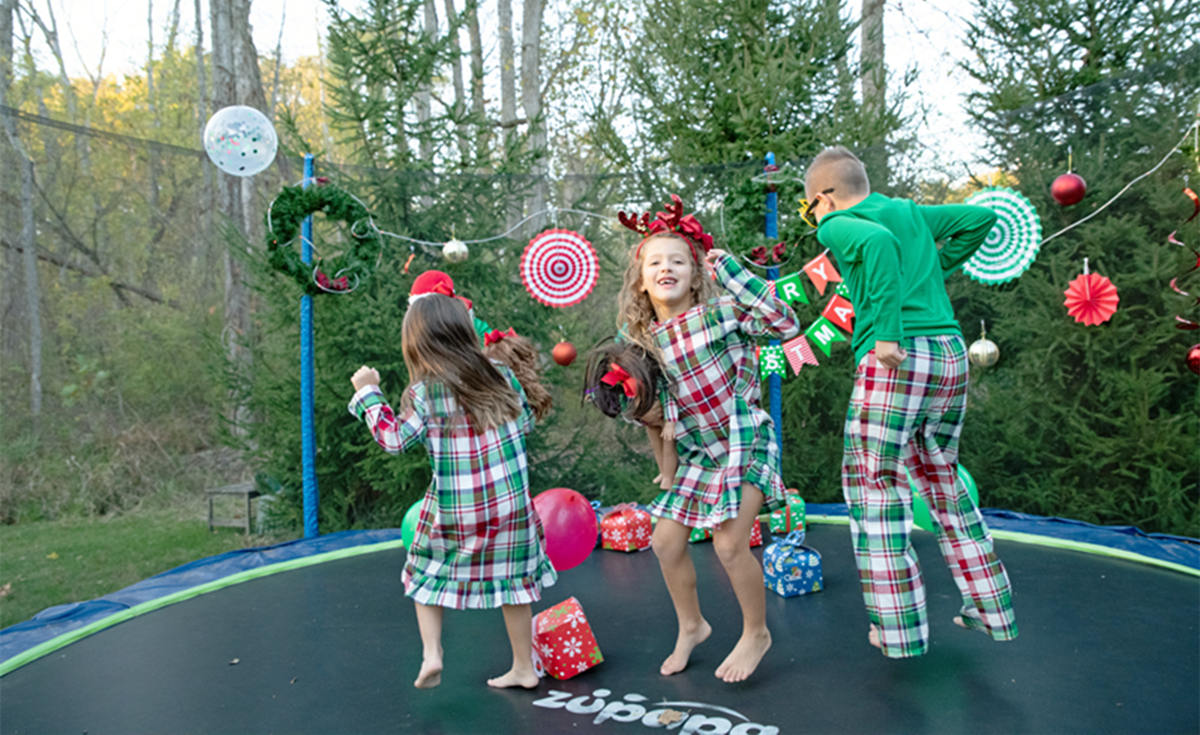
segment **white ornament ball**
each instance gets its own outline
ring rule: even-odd
[[[987,367],[996,363],[999,358],[999,350],[997,345],[993,342],[985,337],[981,337],[970,345],[968,349],[968,357],[971,363],[981,367]]]
[[[274,160],[278,146],[276,131],[263,113],[252,107],[237,105],[223,108],[212,115],[206,124],[203,134],[203,146],[210,159],[219,169],[228,174],[245,177],[254,175],[266,169]]]
[[[453,263],[459,263],[465,261],[468,256],[468,246],[463,242],[456,239],[452,239],[444,244],[443,249],[443,255],[446,260]]]

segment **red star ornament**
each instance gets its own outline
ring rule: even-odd
[[[1091,326],[1098,325],[1109,320],[1116,309],[1119,301],[1118,290],[1108,278],[1094,273],[1088,273],[1085,266],[1085,272],[1072,281],[1064,293],[1066,297],[1064,302],[1069,314],[1078,322]]]

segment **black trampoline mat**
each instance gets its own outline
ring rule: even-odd
[[[0,678],[0,731],[7,734],[264,733],[635,733],[653,730],[639,719],[625,722],[637,708],[596,723],[599,714],[571,712],[640,695],[647,711],[664,700],[688,716],[673,732],[794,733],[1193,733],[1200,731],[1200,581],[1196,577],[1122,560],[1001,540],[995,544],[1012,580],[1020,637],[1004,644],[951,624],[960,599],[930,533],[913,535],[926,578],[931,630],[931,652],[917,659],[888,660],[866,643],[867,624],[845,525],[814,525],[806,542],[823,553],[824,591],[786,600],[766,591],[773,646],[751,680],[729,686],[712,675],[740,633],[740,612],[710,543],[692,546],[703,611],[715,630],[682,674],[663,678],[656,671],[675,641],[674,615],[652,551],[629,554],[598,550],[545,592],[534,613],[573,595],[581,601],[606,661],[569,681],[546,678],[534,691],[489,689],[483,681],[508,669],[510,654],[500,611],[446,611],[444,683],[432,691],[411,687],[422,657],[413,609],[399,582],[404,550],[383,551],[320,564],[242,583],[163,608],[87,637]]]

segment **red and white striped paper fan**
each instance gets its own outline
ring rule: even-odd
[[[544,305],[559,308],[575,305],[586,299],[594,287],[598,277],[598,258],[590,242],[577,232],[561,229],[550,229],[532,238],[522,255],[520,268],[523,284],[532,297]]]

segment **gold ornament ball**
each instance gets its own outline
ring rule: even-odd
[[[466,244],[461,241],[456,239],[452,239],[444,244],[443,249],[443,255],[446,260],[452,263],[459,263],[465,261],[468,256],[468,249]]]
[[[971,344],[968,350],[968,356],[971,363],[983,367],[987,367],[996,363],[999,358],[999,350],[997,345],[986,337],[982,337]]]

